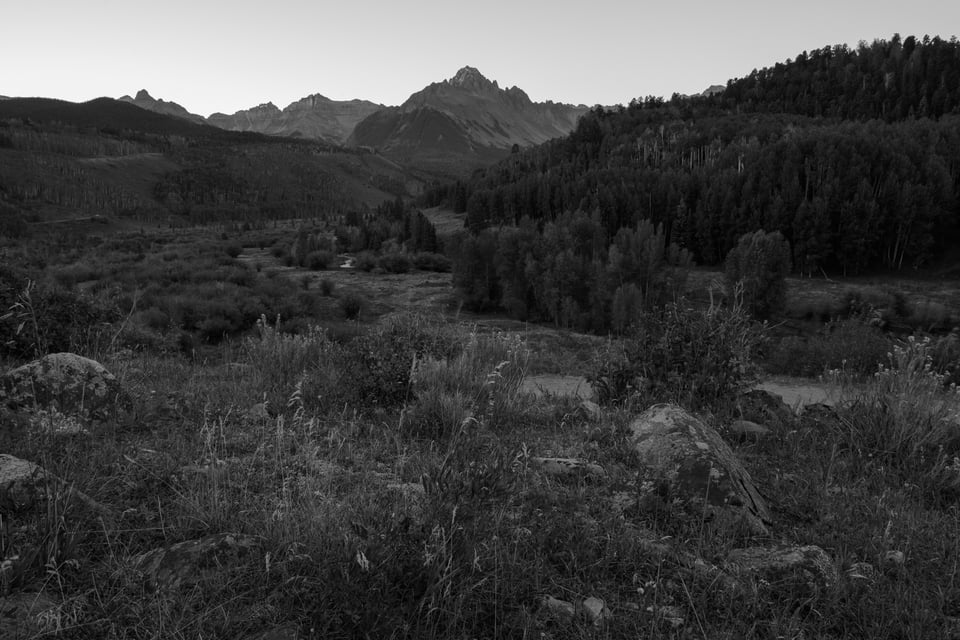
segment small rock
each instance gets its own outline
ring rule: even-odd
[[[739,396],[737,403],[742,419],[773,426],[775,428],[785,428],[792,423],[795,418],[796,414],[781,396],[763,389],[753,389]]]
[[[847,569],[846,574],[849,579],[857,581],[863,581],[872,582],[876,576],[876,570],[869,562],[858,562],[853,564]]]
[[[582,608],[587,618],[596,626],[600,626],[606,621],[612,618],[612,614],[601,599],[591,596],[582,601]]]
[[[265,421],[270,419],[271,417],[265,402],[254,404],[247,412],[246,417],[252,421]]]
[[[668,605],[654,608],[653,606],[647,608],[647,612],[654,613],[656,617],[676,629],[684,625],[685,621],[682,609],[676,606]]]
[[[595,402],[591,400],[583,400],[579,406],[579,410],[588,421],[593,422],[600,422],[602,418],[602,411],[599,405]]]
[[[890,567],[899,567],[904,565],[905,561],[905,555],[902,551],[896,550],[888,550],[883,557],[884,564]]]
[[[548,613],[551,617],[563,620],[567,620],[571,619],[575,616],[576,610],[575,606],[571,602],[564,601],[548,595],[543,597],[540,604],[542,609]]]
[[[729,425],[728,429],[730,433],[742,439],[759,439],[768,435],[771,433],[770,429],[760,424],[747,420],[737,420]]]
[[[600,465],[573,458],[555,458],[531,457],[530,462],[546,474],[555,477],[568,477],[574,475],[585,475],[600,478],[606,477],[606,473]]]

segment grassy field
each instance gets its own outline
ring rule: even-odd
[[[667,332],[644,346],[460,311],[448,274],[413,270],[397,274],[346,268],[346,254],[324,271],[288,266],[280,247],[292,242],[298,223],[244,231],[237,228],[139,231],[45,253],[49,278],[94,300],[114,302],[118,312],[104,332],[72,335],[71,349],[96,358],[116,374],[131,403],[115,417],[89,425],[89,435],[56,435],[57,413],[38,419],[4,408],[1,451],[39,464],[105,508],[100,511],[60,496],[26,512],[4,513],[0,536],[0,612],[25,594],[45,594],[41,616],[19,621],[5,637],[114,638],[960,638],[960,422],[957,393],[932,364],[950,337],[895,342],[870,322],[878,306],[865,305],[836,325],[803,315],[804,336],[787,342],[735,316],[710,316],[700,303],[674,312],[690,333]],[[643,494],[636,454],[628,444],[628,424],[638,411],[657,401],[681,401],[719,431],[749,472],[774,513],[768,536],[725,528],[686,508],[680,497]],[[746,411],[740,395],[768,370],[805,359],[841,391],[835,411],[780,416],[763,439],[739,439],[729,427]],[[614,353],[631,354],[629,394],[606,401],[597,415],[566,393],[526,394],[524,381],[542,374],[601,375]],[[762,577],[740,574],[730,561],[732,549],[815,544],[827,553],[838,578],[825,583],[803,570]],[[815,290],[838,305],[873,295],[901,320],[915,316],[918,300],[931,299],[956,318],[948,282],[902,286],[907,305],[900,310],[890,282],[846,282]],[[167,574],[150,570],[149,553],[195,539],[221,545]],[[536,460],[550,457],[575,458],[603,469],[603,474],[551,475]],[[706,301],[716,272],[697,271],[689,278],[693,300]],[[28,350],[14,364],[60,339],[27,324]],[[827,355],[876,359],[861,371],[835,366]],[[815,292],[813,281],[791,281],[790,305]],[[24,319],[42,309],[39,288],[16,312]],[[358,315],[348,319],[343,301],[352,295],[362,301]],[[706,377],[725,384],[693,402]],[[711,336],[750,346],[750,353],[740,353]],[[606,614],[589,613],[598,599]],[[666,366],[665,352],[681,364]]]

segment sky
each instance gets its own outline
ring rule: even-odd
[[[6,3],[0,15],[0,95],[53,97],[78,102],[104,96],[118,97],[145,89],[154,97],[176,102],[195,113],[233,112],[271,101],[281,108],[314,92],[339,100],[359,98],[394,106],[432,82],[452,77],[461,66],[473,66],[502,87],[519,86],[533,99],[591,105],[627,104],[634,97],[690,94],[823,46],[910,35],[960,36],[960,2],[947,0],[726,0],[655,0],[474,0],[389,0],[289,0],[212,2],[208,0],[32,0]]]

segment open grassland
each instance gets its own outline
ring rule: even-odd
[[[55,414],[41,431],[21,413],[7,412],[1,451],[36,462],[92,499],[102,510],[61,497],[25,512],[4,516],[4,597],[41,593],[48,600],[42,616],[4,637],[159,638],[291,638],[603,637],[608,638],[946,638],[957,632],[960,601],[957,497],[960,491],[957,397],[922,367],[927,346],[914,343],[835,415],[787,416],[763,439],[737,439],[729,429],[744,378],[732,379],[728,394],[700,407],[705,420],[727,438],[771,506],[774,519],[767,536],[724,526],[685,506],[681,496],[645,494],[634,483],[638,467],[627,427],[639,404],[682,397],[695,372],[591,413],[570,396],[521,392],[531,357],[529,346],[515,336],[401,315],[345,345],[318,330],[290,336],[263,320],[252,337],[221,347],[207,362],[120,349],[102,356],[132,400],[125,413],[91,425],[88,435],[57,435]],[[754,579],[729,563],[733,548],[816,545],[827,552],[836,577],[826,582],[802,569]],[[552,475],[541,459],[577,458],[605,472]],[[213,546],[191,555],[173,544],[192,541]]]

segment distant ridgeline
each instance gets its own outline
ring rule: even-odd
[[[604,231],[600,243],[609,246],[619,229],[647,221],[654,226],[644,234],[688,251],[698,263],[719,264],[742,234],[759,229],[781,231],[791,244],[794,270],[799,273],[840,272],[849,274],[876,269],[900,269],[935,264],[960,241],[960,45],[956,39],[895,37],[850,49],[844,46],[825,47],[730,82],[723,91],[704,97],[635,100],[626,109],[589,111],[572,134],[517,154],[463,181],[435,187],[425,195],[425,205],[443,204],[466,214],[471,230],[520,225],[525,217],[542,230],[545,221],[579,221]],[[571,256],[585,255],[571,239]]]

